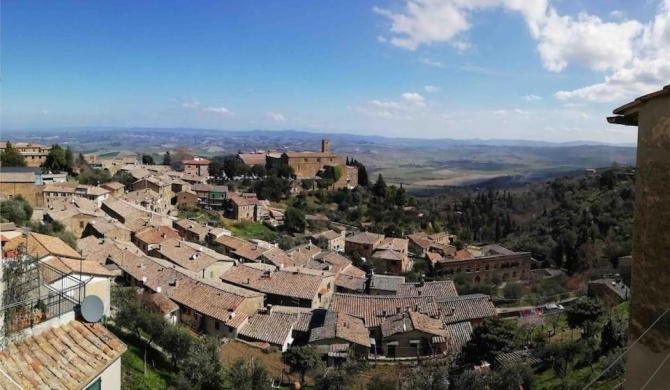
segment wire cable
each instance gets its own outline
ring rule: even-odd
[[[640,336],[629,346],[604,370],[594,379],[581,389],[583,390],[587,389],[596,382],[608,371],[624,356],[628,353],[631,348],[639,342],[661,319],[666,314],[670,311],[670,308],[667,308]]]
[[[650,384],[653,379],[658,373],[662,367],[663,367],[670,357],[670,352],[669,352],[661,363],[650,377],[645,383],[643,387],[642,386],[641,390],[647,389],[645,388]]]

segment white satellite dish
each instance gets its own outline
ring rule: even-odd
[[[81,304],[80,312],[82,316],[85,321],[91,323],[95,323],[100,321],[104,313],[104,305],[102,301],[98,296],[94,295],[89,296],[85,297]]]
[[[146,283],[148,279],[146,278],[148,277],[144,276],[142,278],[142,282],[145,283]]]
[[[161,293],[162,291],[162,289],[159,285],[156,289],[157,294],[158,293]]]

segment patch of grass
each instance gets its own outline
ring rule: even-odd
[[[113,152],[110,152],[98,155],[98,157],[104,158],[107,157],[114,157],[118,156],[119,152],[117,151]]]
[[[108,324],[107,328],[126,344],[128,348],[121,358],[122,372],[122,388],[132,390],[160,390],[168,388],[173,379],[172,369],[161,353],[153,349],[149,350],[147,356],[147,371],[145,376],[144,371],[144,349],[141,342],[138,341],[134,335],[127,333],[112,325]]]
[[[236,236],[245,239],[258,239],[269,242],[275,240],[280,234],[261,223],[253,222],[242,222],[240,223],[234,223],[227,225],[235,237]]]

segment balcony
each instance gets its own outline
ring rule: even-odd
[[[4,335],[14,334],[33,327],[39,324],[73,313],[85,295],[85,289],[86,281],[72,275],[66,274],[34,258],[25,257],[3,258],[2,301],[1,314],[4,318]]]

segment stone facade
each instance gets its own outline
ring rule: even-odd
[[[435,269],[438,274],[443,275],[454,275],[459,273],[463,273],[472,278],[473,282],[477,283],[482,282],[491,282],[496,275],[501,281],[511,281],[527,279],[530,275],[531,263],[531,254],[525,252],[513,253],[515,254],[474,257],[461,260],[453,259],[446,259],[435,264]]]
[[[45,162],[48,154],[51,149],[51,147],[39,144],[25,143],[12,143],[12,145],[24,158],[26,162],[28,167],[38,167]],[[6,147],[6,142],[0,142],[0,150],[4,151]]]

